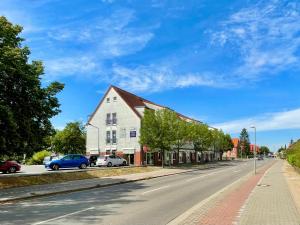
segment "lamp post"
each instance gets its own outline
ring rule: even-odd
[[[97,140],[98,154],[100,154],[99,140],[99,127],[96,126],[90,123],[86,124],[89,125],[97,129]]]
[[[254,159],[254,174],[256,174],[256,127],[254,126],[249,127],[254,129],[254,138],[255,140],[253,153]]]

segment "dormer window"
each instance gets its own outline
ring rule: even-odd
[[[117,101],[117,97],[113,97],[113,101],[116,102]]]
[[[106,98],[107,103],[111,102],[110,101],[110,98]]]

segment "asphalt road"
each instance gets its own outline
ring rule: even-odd
[[[70,225],[87,224],[91,225],[95,224],[116,225],[163,225],[180,215],[193,206],[239,178],[253,170],[253,161],[239,162],[213,169],[201,170],[165,177],[118,185],[86,191],[76,192],[48,197],[38,198],[22,202],[6,204],[0,206],[0,224],[5,225],[12,224],[21,225],[29,224],[36,225],[41,224],[50,225]],[[258,161],[258,167],[271,161],[267,159],[268,160]]]

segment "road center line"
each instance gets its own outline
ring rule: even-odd
[[[150,190],[142,193],[142,195],[152,192],[159,190],[164,189],[169,187],[169,185],[165,185],[167,186],[162,186],[162,187]]]
[[[70,213],[54,218],[43,221],[38,222],[36,223],[31,224],[33,225],[37,225],[42,224],[56,220],[67,217],[71,215],[77,214],[83,212],[90,210],[95,208],[96,207],[92,207],[82,210],[71,213]]]

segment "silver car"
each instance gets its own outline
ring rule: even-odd
[[[105,166],[109,167],[114,166],[125,166],[127,165],[127,161],[125,159],[118,156],[112,155],[109,155],[105,156],[101,156],[97,158],[96,165],[99,166]]]

